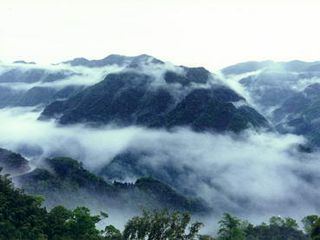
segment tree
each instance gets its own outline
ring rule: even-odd
[[[245,233],[242,222],[241,220],[235,217],[228,213],[225,213],[222,218],[219,222],[218,239],[221,240],[244,240],[245,238]]]
[[[42,197],[36,196],[30,196],[26,194],[21,190],[14,188],[10,178],[6,175],[0,175],[0,239],[13,240],[100,240],[106,239],[111,240],[121,240],[118,238],[105,238],[105,235],[110,232],[111,226],[108,226],[107,232],[96,229],[96,225],[102,218],[106,218],[108,214],[102,213],[99,215],[91,215],[89,209],[83,207],[79,207],[73,210],[69,210],[61,206],[54,207],[49,213],[45,208],[41,207],[43,201]],[[114,227],[113,232],[118,232]]]
[[[310,236],[312,240],[320,240],[320,218],[318,218],[312,225],[311,229]]]
[[[284,219],[284,227],[291,229],[298,230],[299,226],[296,220],[292,218],[288,217],[287,217],[285,218]]]
[[[303,223],[303,227],[305,232],[310,236],[312,229],[313,226],[319,218],[317,215],[310,215],[305,217],[304,217],[301,222]]]
[[[45,239],[45,234],[44,230],[45,226],[46,214],[47,213],[45,209],[41,207],[42,198],[25,195],[23,191],[18,189],[14,189],[12,182],[8,175],[0,175],[0,239],[12,240],[19,239]]]
[[[285,221],[282,217],[278,216],[272,216],[269,220],[269,224],[273,226],[277,226],[280,227],[285,225]]]
[[[273,226],[282,227],[292,229],[298,230],[299,226],[296,220],[292,218],[288,217],[283,218],[279,216],[274,216],[269,219],[269,222],[272,227]]]
[[[58,239],[66,235],[67,231],[67,228],[66,223],[71,216],[72,216],[72,211],[68,210],[62,206],[58,206],[54,208],[48,213],[47,220],[46,228],[45,232],[47,233],[48,239]]]
[[[92,216],[90,215],[90,211],[88,208],[82,207],[78,207],[71,212],[71,216],[67,220],[65,224],[67,229],[68,236],[72,239],[83,240],[95,240],[102,239],[100,231],[96,229],[95,225],[101,220],[101,219],[100,215],[96,215]]]
[[[105,227],[105,240],[123,240],[123,238],[121,232],[116,228],[112,225],[109,225]]]
[[[190,214],[186,213],[175,212],[171,212],[165,210],[161,211],[157,211],[153,212],[148,211],[144,211],[142,217],[135,217],[129,220],[125,227],[123,234],[124,239],[129,240],[138,240],[142,239],[153,240],[167,240],[171,239],[182,240],[193,240],[199,237],[198,233],[202,225],[201,223],[197,222],[190,224],[191,218]]]
[[[269,219],[269,224],[263,223],[254,227],[251,223],[246,229],[246,239],[249,240],[271,240],[269,239],[276,240],[307,240],[307,238],[303,232],[298,229],[298,225],[296,220],[288,217],[284,218],[278,216],[274,216]]]

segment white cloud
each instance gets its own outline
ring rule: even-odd
[[[26,64],[0,64],[0,74],[13,70],[16,71],[21,72],[21,75],[29,71],[38,70],[43,70],[42,78],[35,82],[10,82],[10,78],[7,82],[0,83],[0,87],[1,86],[16,90],[20,90],[25,91],[30,89],[34,87],[45,87],[52,88],[61,89],[68,86],[88,86],[93,85],[103,80],[108,74],[122,71],[124,68],[117,65],[110,65],[98,68],[90,68],[78,66],[74,67],[67,65],[62,64],[56,65],[44,65],[38,64],[34,65]],[[47,82],[43,81],[49,74],[62,73],[66,72],[65,78]]]
[[[209,133],[196,133],[188,129],[178,129],[169,132],[164,130],[153,130],[137,127],[117,128],[113,126],[108,126],[101,128],[90,128],[82,125],[64,126],[59,126],[52,122],[46,122],[36,121],[39,113],[29,108],[15,108],[0,110],[0,146],[25,153],[29,152],[29,157],[36,159],[54,155],[63,155],[73,157],[82,161],[90,170],[98,170],[109,162],[114,156],[128,149],[151,153],[140,159],[141,166],[147,166],[156,170],[165,172],[168,166],[177,170],[174,186],[180,185],[179,189],[195,191],[198,196],[204,198],[213,207],[216,215],[227,210],[252,220],[265,218],[271,215],[290,215],[298,217],[315,212],[319,207],[318,203],[319,195],[319,172],[318,153],[307,155],[299,153],[295,150],[297,145],[304,142],[303,138],[292,135],[281,135],[273,133],[264,133],[246,132],[239,136],[228,134],[220,135]]]

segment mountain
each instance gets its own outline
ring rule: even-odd
[[[98,82],[104,78],[108,73],[124,67],[138,68],[142,65],[164,63],[159,60],[145,54],[134,57],[129,57],[118,55],[112,55],[100,60],[89,60],[82,58],[74,59],[63,63],[46,66],[39,65],[33,62],[17,61],[11,64],[6,64],[0,63],[0,108],[6,107],[46,105],[56,100],[66,99],[73,95],[87,86],[93,83]],[[83,68],[78,68],[80,66]]]
[[[19,154],[10,151],[2,148],[0,148],[0,168],[4,169],[3,170],[2,173],[7,174],[13,175],[17,175],[22,174],[29,171],[31,169],[29,165],[29,162]]]
[[[31,61],[17,60],[18,61],[14,61],[13,63],[20,64],[34,64],[32,65],[37,64],[35,62]]]
[[[51,82],[67,78],[75,74],[71,71],[65,70],[54,71],[40,68],[36,66],[29,66],[24,68],[23,65],[18,64],[14,67],[10,66],[0,75],[0,83],[26,83],[47,82]]]
[[[111,207],[119,209],[124,208],[138,211],[142,207],[149,209],[163,208],[187,211],[198,213],[203,213],[208,210],[204,202],[200,200],[187,197],[177,192],[169,186],[153,178],[143,178],[137,179],[135,183],[116,182],[108,183],[102,178],[95,175],[84,168],[81,163],[69,158],[61,157],[46,159],[42,161],[38,167],[30,171],[29,162],[20,155],[1,148],[0,153],[0,164],[4,169],[4,173],[20,173],[13,177],[15,183],[22,188],[28,193],[42,195],[47,199],[45,205],[51,207],[58,205],[63,205],[72,208],[82,205],[90,206],[95,209],[106,209]]]
[[[125,179],[132,179],[141,178],[146,176],[150,176],[172,186],[177,189],[181,192],[191,194],[195,194],[195,192],[190,192],[190,189],[186,189],[182,184],[183,180],[191,176],[196,175],[192,169],[184,167],[184,168],[177,166],[173,163],[168,162],[165,166],[154,167],[152,159],[156,158],[157,153],[150,151],[137,151],[130,149],[115,156],[110,163],[107,164],[96,172],[96,174],[110,180],[115,179],[119,181],[125,181]]]
[[[309,85],[301,91],[287,98],[282,104],[282,105],[273,112],[273,118],[279,131],[284,132],[292,132],[296,134],[303,135],[307,137],[313,145],[320,146],[320,113],[319,109],[320,103],[320,92],[319,94],[320,86],[319,82]]]
[[[0,65],[0,108],[6,107],[25,106],[34,106],[48,104],[55,100],[66,98],[74,94],[77,90],[81,89],[81,86],[72,85],[66,86],[59,86],[54,84],[64,81],[73,77],[78,76],[78,73],[67,69],[49,69],[33,64],[27,63],[22,61],[18,61],[10,65]]]
[[[265,70],[269,71],[276,70],[280,71],[279,70],[287,72],[316,72],[320,71],[320,61],[311,62],[307,62],[298,60],[296,60],[285,62],[279,62],[268,60],[266,61],[251,61],[240,63],[226,67],[222,69],[222,73],[226,75],[232,75],[243,74],[251,72]]]
[[[98,215],[91,215],[90,210],[86,207],[81,206],[74,209],[68,209],[63,206],[57,206],[49,210],[42,206],[43,201],[42,197],[25,194],[22,190],[15,188],[8,177],[0,175],[0,197],[1,201],[0,216],[0,239],[5,239],[9,240],[14,239],[33,239],[68,239],[72,240],[87,239],[93,239],[97,240],[108,239],[128,239],[132,236],[140,236],[143,240],[146,236],[152,239],[156,236],[161,236],[166,235],[165,239],[206,239],[210,240],[215,239],[208,235],[199,235],[198,232],[203,224],[199,222],[194,223],[190,223],[191,217],[190,213],[175,212],[164,210],[160,210],[144,211],[142,216],[136,216],[127,221],[122,232],[112,225],[108,225],[100,221],[110,217],[106,212],[102,212]],[[298,223],[295,219],[288,217],[274,216],[270,218],[268,223],[264,222],[259,225],[254,225],[246,220],[240,219],[226,212],[219,222],[220,224],[217,237],[232,236],[232,239],[243,239],[250,240],[254,239],[267,240],[271,239],[288,240],[309,240],[311,235],[314,240],[319,237],[319,216],[315,215],[310,215],[303,218],[301,222],[304,227],[304,231],[300,230]],[[107,222],[114,220],[113,215]],[[149,178],[142,181],[149,182]],[[159,192],[163,190],[160,185]],[[106,230],[101,230],[103,225]],[[189,232],[185,233],[188,227]]]
[[[136,56],[130,57],[121,55],[113,54],[99,60],[89,60],[85,58],[75,58],[75,59],[63,62],[63,64],[68,64],[72,66],[80,66],[92,68],[96,68],[103,67],[108,65],[129,66],[134,67],[132,66],[137,66],[143,64],[149,64],[153,63],[154,64],[163,63],[163,62],[151,56],[144,54]]]
[[[27,90],[15,90],[8,87],[4,87],[0,86],[0,108],[9,107],[17,107],[15,106],[24,107],[42,105],[50,104],[52,102],[59,99],[64,99],[74,95],[82,89],[82,87],[73,86],[69,86],[62,89],[57,89],[49,87],[33,87]]]
[[[238,132],[249,127],[260,128],[268,128],[268,124],[265,118],[247,104],[245,99],[223,84],[219,79],[204,68],[191,68],[174,66],[167,70],[166,64],[152,64],[138,69],[129,67],[122,71],[117,73],[108,74],[104,80],[83,90],[77,94],[64,101],[57,101],[50,104],[43,111],[41,119],[56,118],[62,124],[84,123],[105,124],[116,124],[121,126],[136,125],[160,128],[171,128],[181,126],[187,126],[200,131],[208,130],[217,131],[231,131]]]
[[[240,63],[226,67],[223,70],[222,68],[222,73],[226,75],[230,75],[243,74],[245,73],[257,71],[269,66],[273,64],[273,62],[271,61],[264,61],[260,62],[256,61],[248,61],[250,62],[246,62]]]
[[[192,68],[181,66],[175,66],[157,59],[151,56],[143,54],[138,56],[130,57],[118,55],[110,55],[100,60],[89,60],[82,58],[75,59],[59,64],[46,67],[21,61],[8,65],[0,64],[0,108],[22,106],[38,106],[45,107],[40,119],[57,118],[61,124],[83,123],[96,124],[116,124],[122,126],[136,125],[154,128],[170,128],[186,126],[198,131],[230,131],[237,132],[252,127],[257,129],[270,127],[264,117],[246,103],[245,99],[223,84],[219,78],[201,66]]]
[[[222,70],[230,81],[238,81],[249,95],[253,105],[274,125],[276,129],[282,133],[293,133],[307,137],[312,145],[316,146],[320,146],[320,115],[318,110],[320,102],[320,62],[305,62],[296,60],[288,62],[253,62],[243,63],[228,67]]]

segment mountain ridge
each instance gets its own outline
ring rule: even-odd
[[[77,207],[77,200],[74,205],[70,199],[80,199],[79,201],[86,205],[90,204],[90,198],[92,202],[102,201],[101,207],[108,207],[108,203],[118,207],[125,206],[138,210],[141,206],[141,204],[145,204],[145,207],[150,209],[161,208],[189,211],[201,214],[208,210],[204,202],[198,199],[193,199],[179,193],[168,185],[155,179],[148,177],[144,177],[137,179],[134,183],[118,182],[107,182],[102,178],[86,170],[81,163],[71,158],[63,157],[47,158],[38,163],[36,168],[31,169],[29,161],[24,158],[19,154],[0,148],[0,165],[3,169],[4,173],[8,173],[13,175],[14,182],[24,189],[27,193],[44,195],[47,199],[46,204],[51,207],[62,204],[67,203],[71,204],[70,207]]]
[[[50,104],[45,108],[40,119],[56,118],[61,124],[84,123],[94,123],[103,124],[114,123],[122,125],[140,125],[148,127],[160,127],[169,128],[177,126],[188,126],[194,129],[203,130],[223,131],[227,130],[238,132],[249,127],[260,128],[269,128],[268,123],[263,117],[246,103],[244,98],[240,96],[209,71],[202,67],[192,68],[180,66],[173,66],[169,70],[163,62],[159,64],[150,63],[147,67],[143,63],[139,69],[130,66],[126,69],[118,73],[112,73],[106,76],[104,80],[87,88],[65,101],[57,101]],[[243,101],[242,107],[233,102]]]

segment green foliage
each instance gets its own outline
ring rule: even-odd
[[[297,221],[293,219],[288,217],[284,218],[283,218],[279,216],[274,216],[269,219],[270,226],[271,225],[273,226],[284,227],[297,230],[298,228],[299,227]]]
[[[72,215],[70,211],[66,209],[62,206],[58,206],[54,208],[48,213],[47,219],[46,234],[47,232],[48,239],[61,239],[62,237],[67,231],[65,224],[67,221],[71,216]]]
[[[320,218],[319,218],[311,225],[311,229],[310,236],[312,240],[320,240]]]
[[[112,225],[109,225],[105,227],[105,239],[108,240],[122,240],[123,238],[121,232],[116,228]]]
[[[13,188],[11,180],[6,176],[0,176],[0,239],[14,240],[19,239],[45,239],[44,231],[46,216],[46,210],[43,208],[41,208],[41,199],[37,197],[34,197],[26,195],[20,190]]]
[[[150,90],[151,76],[135,72],[129,71],[124,73],[110,74],[102,81],[92,86],[81,91],[76,95],[64,101],[56,101],[46,107],[42,113],[42,118],[54,117],[60,114],[59,123],[66,124],[84,122],[107,123],[116,122],[120,125],[132,125],[134,124],[149,127],[171,128],[181,126],[188,126],[197,131],[211,130],[216,131],[232,131],[239,132],[251,126],[258,127],[269,127],[265,118],[252,108],[247,106],[237,108],[230,102],[236,102],[244,99],[228,87],[217,86],[206,89],[202,88],[196,88],[189,92],[186,90],[186,97],[177,100],[167,88],[159,88]],[[183,85],[189,85],[194,82],[201,83],[208,81],[208,71],[202,68],[185,68],[186,74],[183,76],[170,72],[166,72],[164,76],[165,80],[168,84],[175,83],[179,83]]]
[[[119,240],[115,238],[104,238],[104,231],[100,231],[96,229],[96,225],[103,217],[107,217],[107,214],[103,213],[100,215],[91,216],[89,209],[83,207],[79,207],[73,210],[68,210],[62,206],[58,206],[54,208],[49,212],[41,206],[43,199],[38,196],[33,197],[25,194],[20,189],[14,189],[11,181],[7,175],[3,176],[0,175],[0,239],[13,240],[97,240],[108,239]],[[109,230],[114,226],[109,226]]]
[[[269,220],[269,224],[275,226],[283,226],[285,223],[284,219],[278,216],[272,216]]]
[[[44,160],[48,170],[39,168],[18,177],[16,179],[21,185],[25,191],[31,194],[40,194],[45,196],[48,200],[50,206],[61,205],[66,201],[76,198],[77,202],[83,203],[87,202],[87,199],[94,200],[99,197],[102,203],[111,200],[117,200],[118,205],[126,204],[139,209],[142,204],[145,208],[160,209],[165,208],[174,210],[185,211],[196,213],[206,212],[208,208],[202,200],[190,198],[179,193],[169,186],[155,179],[147,177],[138,179],[135,184],[120,183],[116,182],[112,184],[97,176],[84,168],[81,163],[73,159],[64,157],[57,157],[55,158],[49,158]]]
[[[296,220],[292,218],[288,217],[285,218],[285,223],[284,227],[286,227],[290,229],[298,230],[299,226]]]
[[[79,207],[77,208],[71,212],[71,217],[69,217],[65,223],[66,231],[68,237],[72,239],[83,240],[96,240],[101,239],[100,232],[96,229],[95,224],[99,222],[100,220],[100,216],[91,216],[90,213],[89,209],[88,209],[84,207]]]
[[[283,218],[279,216],[274,216],[269,219],[269,224],[264,223],[260,225],[254,226],[250,224],[246,229],[246,239],[249,240],[271,240],[269,239],[276,240],[307,240],[307,236],[303,232],[298,229],[298,223],[294,219],[287,217]]]
[[[313,226],[319,218],[317,215],[311,215],[304,217],[302,220],[303,225],[304,229],[305,232],[309,235],[311,234]]]
[[[137,180],[134,186],[140,190],[148,194],[148,196],[161,202],[163,208],[172,209],[181,211],[186,210],[192,212],[204,212],[208,209],[204,205],[200,200],[188,198],[180,194],[173,189],[169,186],[157,180],[150,177],[144,177]]]
[[[84,207],[80,207],[70,210],[62,206],[56,206],[50,212],[42,207],[43,198],[39,196],[31,196],[27,195],[21,190],[14,188],[11,181],[7,175],[3,176],[0,175],[0,239],[11,240],[214,240],[214,238],[208,235],[200,235],[199,232],[202,224],[198,222],[192,223],[190,213],[172,212],[166,210],[158,211],[144,211],[142,216],[134,217],[128,221],[122,234],[118,229],[111,225],[106,226],[104,230],[98,230],[95,225],[104,218],[108,218],[108,214],[103,212],[98,215],[91,215],[90,210]],[[316,215],[305,216],[302,221],[306,235],[299,229],[298,224],[294,219],[287,217],[283,218],[278,216],[271,217],[268,224],[264,223],[255,226],[246,221],[243,221],[227,213],[225,213],[219,223],[219,228],[216,240],[320,240],[320,217]]]
[[[228,213],[225,213],[219,223],[220,226],[218,232],[218,239],[221,240],[244,240],[245,238],[245,233],[242,222],[241,220],[235,217]]]
[[[113,190],[112,186],[107,183],[101,178],[91,173],[85,169],[82,165],[82,163],[70,158],[64,157],[55,157],[57,158],[46,159],[46,163],[52,168],[61,181],[65,182],[69,182],[73,187],[77,186],[78,187],[85,187],[94,191],[105,192],[109,192]]]
[[[170,239],[185,240],[189,240],[198,239],[199,235],[198,233],[202,225],[201,223],[197,222],[190,224],[191,217],[188,213],[184,213],[163,211],[149,212],[151,211],[144,211],[143,215],[139,217],[135,217],[128,221],[125,227],[123,235],[124,239],[129,240],[138,240],[142,239],[153,240],[166,240]]]

